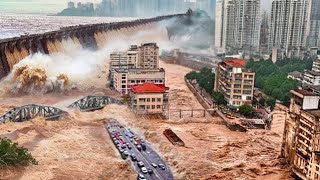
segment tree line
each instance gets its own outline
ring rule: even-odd
[[[261,89],[264,93],[272,98],[279,100],[285,105],[289,106],[290,102],[290,95],[289,91],[296,88],[301,85],[299,81],[290,79],[287,78],[289,72],[296,71],[302,72],[305,69],[311,69],[313,61],[310,59],[302,59],[304,60],[296,59],[291,59],[285,58],[274,63],[270,60],[265,60],[255,61],[251,58],[247,63],[247,69],[249,69],[256,73],[255,78],[255,87]]]

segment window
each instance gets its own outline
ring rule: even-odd
[[[251,94],[251,91],[247,90],[245,90],[244,89],[243,94]]]
[[[155,105],[152,105],[152,109],[155,109]]]
[[[155,102],[155,98],[152,98],[152,102]]]
[[[161,98],[157,98],[157,102],[161,102]]]
[[[234,90],[234,93],[241,93],[241,90]]]
[[[150,102],[150,98],[147,98],[147,102]]]
[[[122,88],[126,88],[126,85],[122,85]]]
[[[127,81],[122,81],[122,84],[125,84],[126,82]]]
[[[157,105],[157,109],[161,109],[161,106],[159,105]]]
[[[249,95],[248,97],[247,95],[246,100],[252,100],[252,99]]]
[[[122,76],[122,79],[126,79],[126,75],[124,73]]]
[[[150,109],[150,107],[151,106],[147,105],[147,109]]]
[[[236,85],[235,83],[234,88],[241,88],[241,85],[237,84]]]

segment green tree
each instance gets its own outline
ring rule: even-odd
[[[31,155],[26,148],[18,146],[18,144],[17,143],[13,143],[11,140],[7,139],[0,138],[0,166],[9,166],[26,165],[30,163],[35,164],[37,164],[36,160]]]
[[[245,116],[248,116],[250,113],[254,111],[254,109],[251,105],[247,104],[243,104],[245,105],[241,105],[239,108],[240,115],[241,114]]]
[[[226,100],[225,100],[223,95],[219,92],[214,91],[212,94],[212,98],[213,98],[216,104],[221,105],[226,105],[227,104]]]
[[[275,106],[276,100],[275,99],[271,97],[272,98],[268,98],[266,101],[266,104],[269,106],[271,106],[272,110]]]
[[[265,100],[262,96],[259,100],[259,104],[263,106],[265,105]]]
[[[196,71],[192,71],[186,74],[186,78],[189,80],[193,80],[197,78],[198,74]]]

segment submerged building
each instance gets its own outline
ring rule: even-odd
[[[319,101],[320,95],[313,92],[302,89],[298,89],[290,91],[292,95],[289,111],[286,115],[285,124],[282,147],[281,150],[281,156],[285,158],[292,166],[292,170],[295,176],[299,178],[304,180],[311,179],[311,180],[320,178],[320,125],[319,121],[320,116]]]
[[[129,107],[138,114],[161,114],[166,113],[164,112],[168,110],[168,104],[169,99],[168,88],[164,87],[160,87],[152,83],[145,82],[145,83],[132,87],[129,94],[130,99],[129,102]]]
[[[113,74],[113,88],[117,91],[122,93],[123,95],[128,94],[129,90],[134,86],[142,84],[146,82],[153,83],[158,86],[161,87],[165,87],[165,70],[161,68],[162,69],[149,69],[135,68],[133,69],[115,69],[115,71]]]
[[[215,83],[214,90],[219,92],[223,94],[226,101],[227,101],[228,105],[237,107],[246,104],[252,104],[253,97],[254,81],[255,73],[251,72],[246,69],[246,61],[242,59],[229,59],[223,61],[219,63],[216,69],[215,78]]]

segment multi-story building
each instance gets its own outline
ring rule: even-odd
[[[219,63],[216,69],[215,78],[215,83],[214,90],[222,93],[229,106],[240,106],[244,104],[252,104],[254,85],[254,81],[255,73],[250,71],[246,70],[246,61],[242,59],[228,59],[230,60],[225,60]]]
[[[302,89],[297,89],[290,91],[292,95],[289,111],[286,115],[285,124],[282,147],[281,150],[281,156],[285,158],[292,166],[292,170],[295,175],[300,179],[309,180],[320,179],[320,126],[319,119],[320,115],[319,102],[319,95]]]
[[[239,50],[251,53],[259,51],[260,31],[261,18],[260,17],[260,0],[217,0],[216,8],[215,41],[215,48],[221,51],[232,51]]]
[[[139,48],[139,58],[138,67],[141,68],[152,69],[159,68],[159,48],[156,43],[144,43],[146,44],[142,44]]]
[[[271,22],[269,30],[268,47],[270,54],[273,48],[282,49],[285,51],[286,56],[291,57],[301,57],[305,50],[307,37],[308,17],[309,0],[273,0],[272,4],[271,17]]]
[[[162,69],[136,69],[138,68],[132,69],[126,69],[118,68],[120,69],[115,69],[115,71],[113,74],[113,88],[117,91],[122,93],[123,94],[128,94],[129,89],[136,85],[142,84],[146,82],[154,83],[156,85],[160,87],[164,87],[165,85],[165,70],[161,68]]]
[[[309,25],[307,31],[308,37],[307,42],[308,40],[308,46],[309,48],[314,47],[318,47],[320,50],[320,7],[320,0],[309,0],[311,1],[310,6],[311,4],[309,11],[310,12]]]
[[[132,87],[129,94],[130,97],[129,106],[132,110],[139,114],[161,114],[165,113],[168,109],[168,103],[169,99],[168,88],[164,87],[160,87],[152,83],[146,83],[148,82]]]
[[[263,54],[268,54],[268,38],[269,22],[269,18],[268,13],[267,11],[263,11],[261,20],[260,41],[260,53]]]

